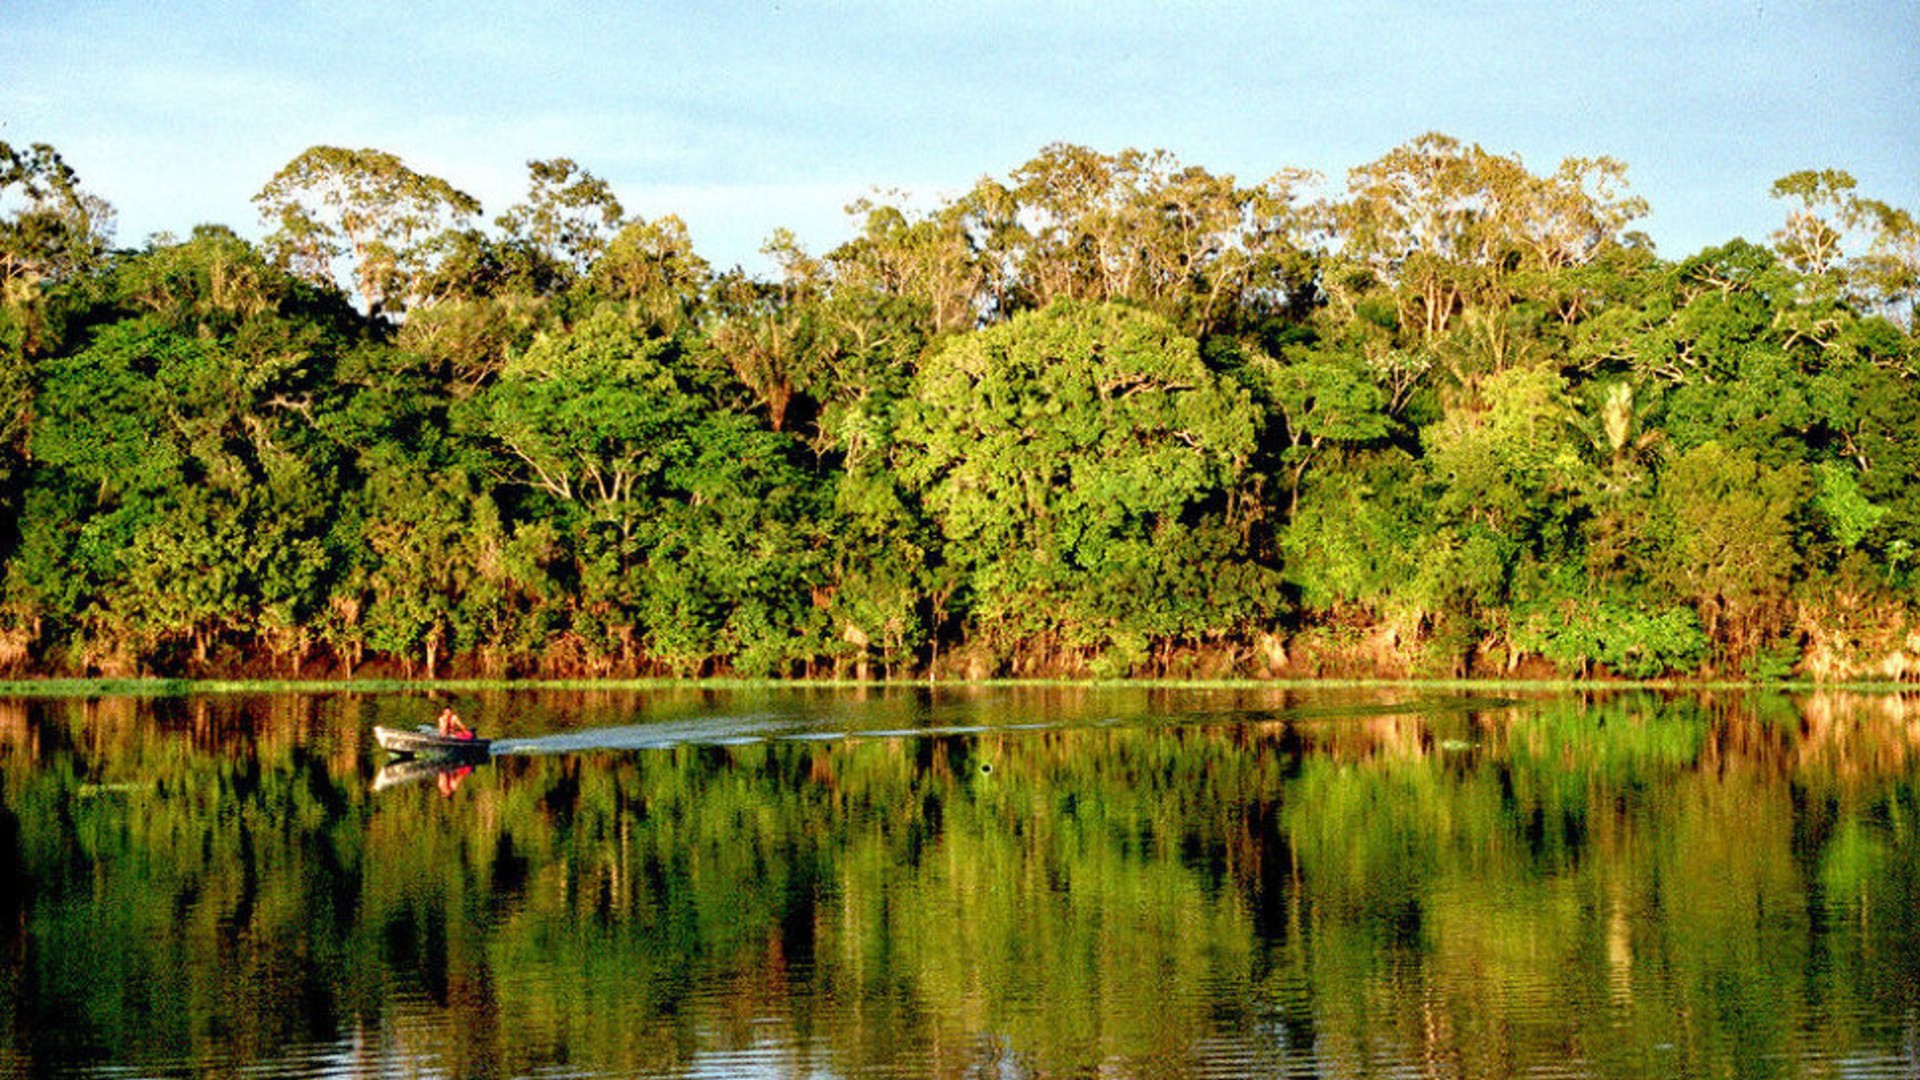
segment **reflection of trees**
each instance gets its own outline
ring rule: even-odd
[[[6,1038],[16,1055],[45,1063],[103,1058],[190,1061],[216,1052],[251,1060],[297,1039],[314,1017],[335,1016],[343,989],[329,974],[339,960],[340,919],[352,913],[339,899],[353,894],[354,832],[342,813],[342,789],[323,762],[291,744],[230,747],[215,755],[157,727],[151,713],[124,700],[62,702],[58,721],[46,717],[56,705],[27,706],[35,737],[0,749],[0,783],[17,872],[9,878],[19,903],[18,995],[8,1000]]]
[[[692,1066],[778,1045],[811,1070],[955,1075],[996,1063],[1017,1071],[1182,1074],[1212,1054],[1274,1071],[1312,1061],[1355,1075],[1416,1059],[1437,1073],[1484,1076],[1583,1059],[1596,1074],[1764,1072],[1798,1052],[1836,1052],[1882,1036],[1871,1023],[1920,1008],[1920,848],[1911,714],[1883,699],[1611,696],[1465,709],[1389,707],[1371,690],[1342,700],[1250,691],[1216,712],[1194,697],[1133,690],[1119,700],[1052,691],[1012,700],[1045,729],[503,760],[474,774],[452,801],[421,785],[368,799],[366,729],[382,703],[343,695],[0,703],[0,1061],[254,1062],[356,1029],[374,1056],[434,1054],[454,1073],[523,1072],[557,1060],[624,1074]],[[903,696],[853,708],[855,730],[1006,720],[1008,698]],[[579,723],[633,708],[628,700],[565,699]],[[699,694],[649,700],[650,716],[713,707]],[[1072,725],[1074,716],[1120,716],[1117,726]]]
[[[1726,1068],[1745,1075],[1787,1068],[1795,1053],[1842,1051],[1861,1038],[1862,1015],[1897,1015],[1920,1000],[1911,971],[1915,864],[1912,759],[1890,751],[1872,760],[1894,766],[1881,772],[1835,762],[1819,729],[1785,722],[1778,704],[1731,697],[1672,700],[1627,696],[1524,712],[1487,731],[1480,764],[1461,772],[1386,755],[1348,768],[1314,758],[1288,792],[1289,828],[1313,905],[1311,946],[1284,951],[1318,990],[1317,1030],[1351,1060],[1378,1059],[1394,1048],[1416,1047],[1465,1076],[1505,1073],[1573,1058],[1597,1064],[1603,1075],[1690,1074]],[[1857,735],[1902,743],[1905,732],[1870,722],[1850,726]],[[1810,1035],[1795,1025],[1829,1010],[1832,1019]]]

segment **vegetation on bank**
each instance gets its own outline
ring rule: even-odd
[[[770,240],[778,281],[713,270],[675,219],[630,216],[606,184],[568,159],[530,163],[527,197],[484,225],[477,200],[381,151],[313,147],[268,181],[255,199],[271,233],[258,245],[219,225],[113,249],[110,211],[47,146],[0,149],[0,675],[1028,677],[1560,676],[1869,679],[1920,678],[1920,394],[1915,385],[1920,226],[1832,169],[1783,177],[1779,231],[1666,260],[1631,225],[1646,212],[1613,159],[1569,159],[1553,171],[1430,134],[1352,170],[1339,188],[1293,171],[1253,185],[1157,154],[1059,145],[930,209],[862,202],[855,239],[817,256],[783,233]]]
[[[1234,695],[1245,692],[1358,690],[1413,693],[1421,704],[1463,708],[1569,694],[1596,699],[1627,692],[1739,692],[1778,696],[1820,692],[1844,692],[1876,697],[1902,698],[1911,685],[1892,681],[1737,680],[1690,677],[1647,680],[1574,678],[1538,679],[1479,677],[1452,679],[1397,679],[1354,677],[1305,678],[1289,677],[1200,679],[1001,679],[956,683],[717,676],[694,678],[666,676],[606,678],[329,678],[273,679],[170,677],[93,677],[34,676],[0,680],[0,699],[107,698],[178,698],[223,695],[396,695],[459,702],[469,695],[650,692],[665,691],[737,695],[848,694],[853,696],[998,691],[1100,692],[1126,687],[1162,692]]]

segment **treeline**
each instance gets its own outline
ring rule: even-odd
[[[1292,171],[1252,186],[1160,154],[1059,146],[932,208],[860,202],[855,239],[817,256],[781,232],[768,243],[777,281],[710,267],[677,219],[633,217],[602,180],[567,159],[530,163],[527,196],[486,224],[474,198],[382,151],[313,147],[255,196],[270,233],[258,246],[221,225],[114,250],[111,211],[48,146],[0,150],[0,669],[42,673],[399,672],[417,675],[757,674],[830,676],[1476,674],[1920,677],[1920,394],[1915,385],[1920,226],[1837,171],[1794,173],[1775,184],[1785,220],[1765,245],[1737,240],[1670,262],[1630,227],[1646,212],[1611,158],[1570,159],[1551,172],[1431,134],[1352,170],[1340,188]]]

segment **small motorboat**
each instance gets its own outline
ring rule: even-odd
[[[489,756],[492,740],[478,737],[461,738],[442,734],[434,726],[425,726],[412,730],[392,728],[376,725],[374,731],[377,743],[396,757],[467,758],[481,758]]]

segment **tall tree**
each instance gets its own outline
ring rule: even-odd
[[[568,158],[528,161],[529,186],[526,200],[511,207],[495,221],[509,244],[523,247],[534,260],[561,268],[569,280],[581,276],[606,249],[613,233],[623,220],[624,210],[608,184]]]
[[[990,638],[1064,635],[1070,647],[1099,649],[1122,642],[1227,632],[1267,602],[1248,567],[1234,560],[1238,531],[1219,517],[1253,450],[1255,415],[1248,393],[1205,367],[1196,344],[1161,317],[1118,306],[1064,302],[956,340],[925,363],[913,390],[917,406],[896,435],[897,466],[946,540],[948,556],[966,568],[975,619]],[[1212,567],[1205,584],[1188,572],[1200,564]]]
[[[13,370],[30,355],[44,354],[57,346],[62,332],[59,303],[49,303],[49,290],[64,284],[77,284],[99,266],[113,236],[114,213],[109,203],[83,189],[75,172],[52,146],[37,143],[20,149],[0,140],[0,445],[4,445],[19,414],[17,397],[24,387]]]
[[[824,364],[823,354],[833,347],[822,325],[818,308],[827,284],[825,264],[807,253],[787,229],[777,230],[762,249],[780,265],[781,281],[775,286],[730,274],[716,289],[717,322],[710,332],[712,344],[739,384],[750,390],[774,431],[787,430],[791,404],[813,381]]]
[[[1910,211],[1857,194],[1858,180],[1842,169],[1799,170],[1775,181],[1770,191],[1774,198],[1791,201],[1785,222],[1772,236],[1774,249],[1786,264],[1809,277],[1816,296],[1838,294],[1866,310],[1884,313],[1911,329],[1916,304],[1920,304],[1920,225]]]
[[[647,317],[663,332],[671,333],[693,322],[701,310],[713,278],[710,265],[697,254],[684,221],[672,214],[649,221],[638,217],[627,220],[611,238],[591,266],[585,284],[595,299],[616,301]]]
[[[448,232],[481,211],[480,202],[439,177],[416,172],[395,155],[380,150],[314,146],[290,161],[253,197],[264,219],[276,229],[266,240],[272,253],[299,276],[316,284],[337,285],[341,256],[367,314],[400,314],[420,296],[418,290]]]
[[[18,477],[22,474],[33,409],[32,367],[34,359],[56,350],[63,335],[63,304],[56,298],[63,286],[77,284],[98,266],[112,235],[113,212],[106,202],[83,190],[74,171],[50,145],[34,144],[20,149],[0,140],[0,559],[9,552],[18,522]]]
[[[83,189],[75,172],[52,146],[38,143],[20,149],[0,140],[0,288],[11,302],[19,285],[71,278],[94,267],[112,239],[114,215],[110,204]]]
[[[1624,193],[1624,166],[1610,158],[1569,158],[1547,177],[1529,173],[1517,156],[1498,155],[1431,132],[1349,173],[1347,196],[1333,207],[1340,261],[1348,267],[1327,276],[1337,300],[1352,311],[1368,286],[1384,288],[1393,300],[1399,328],[1422,345],[1434,345],[1467,314],[1471,362],[1455,364],[1463,378],[1482,368],[1501,369],[1516,361],[1507,311],[1521,293],[1525,274],[1548,274],[1584,263],[1625,240],[1624,227],[1647,210],[1644,201]]]

